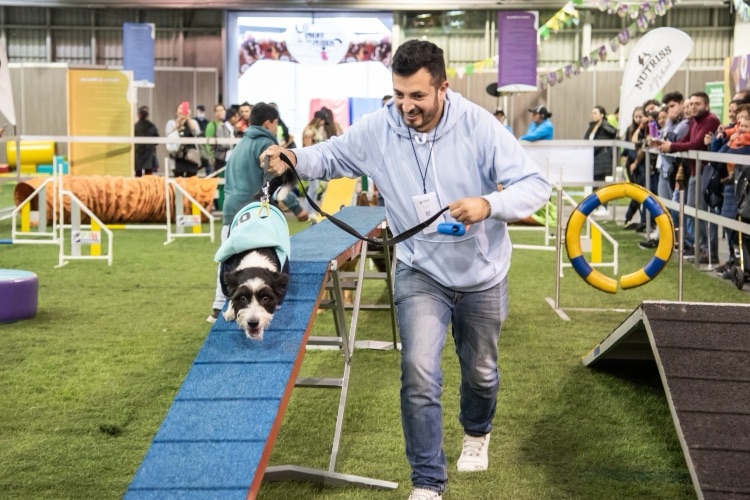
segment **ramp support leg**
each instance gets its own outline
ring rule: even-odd
[[[398,488],[398,483],[368,478],[354,475],[344,474],[292,465],[285,465],[283,466],[275,466],[267,468],[264,475],[264,481],[270,481],[291,480],[317,482],[330,485],[356,486],[390,490]]]

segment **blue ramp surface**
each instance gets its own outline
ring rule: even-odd
[[[253,499],[257,493],[304,356],[305,346],[328,275],[329,263],[334,260],[343,261],[356,254],[359,240],[339,229],[326,220],[295,235],[291,238],[290,283],[286,298],[260,342],[248,339],[234,322],[228,323],[220,316],[212,328],[131,483],[125,495],[125,499]],[[385,218],[383,207],[347,207],[335,215],[364,235],[374,235]]]

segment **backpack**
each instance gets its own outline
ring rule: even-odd
[[[722,164],[720,165],[712,165],[712,170],[711,175],[703,190],[703,194],[704,200],[709,208],[714,209],[721,209],[724,199],[723,193],[724,189],[721,179],[727,175],[726,169],[726,165]]]

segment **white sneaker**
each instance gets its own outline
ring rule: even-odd
[[[488,469],[488,451],[490,440],[490,433],[483,436],[475,437],[464,433],[462,451],[461,455],[457,463],[457,470],[464,472],[484,471]]]
[[[423,488],[414,488],[407,500],[442,500],[442,494],[438,492],[429,489]]]
[[[604,217],[609,216],[609,212],[606,206],[602,205],[601,205],[591,214],[594,216],[600,217]]]

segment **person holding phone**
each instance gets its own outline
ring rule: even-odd
[[[198,170],[201,166],[201,161],[200,154],[195,144],[190,144],[168,143],[166,146],[171,158],[174,163],[173,171],[175,177],[191,177],[197,175]],[[183,101],[177,106],[175,118],[167,122],[165,129],[166,137],[181,138],[200,137],[200,128],[197,122],[190,117],[191,112],[189,102]]]

